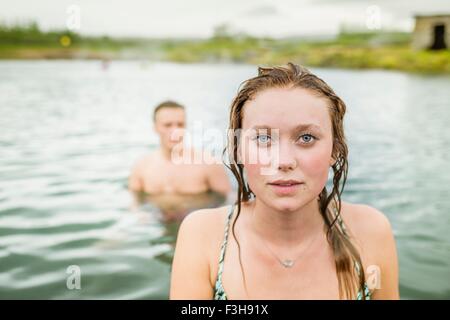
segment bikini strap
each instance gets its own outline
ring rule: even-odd
[[[221,247],[221,250],[219,262],[218,277],[217,276],[218,281],[221,281],[222,277],[224,260],[227,244],[228,240],[229,228],[235,205],[233,204],[230,209],[229,214],[228,212],[226,223],[224,237]]]

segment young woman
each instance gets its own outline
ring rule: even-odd
[[[170,294],[170,299],[398,299],[398,266],[395,242],[389,221],[381,212],[369,206],[340,201],[348,171],[347,148],[343,128],[343,120],[346,108],[345,104],[324,81],[302,67],[290,63],[284,67],[259,68],[259,75],[244,82],[232,104],[230,115],[230,129],[238,134],[231,135],[226,149],[230,159],[230,167],[238,183],[238,196],[235,206],[201,210],[191,213],[180,226],[173,264]],[[331,167],[333,176],[332,191],[327,191],[326,184]]]

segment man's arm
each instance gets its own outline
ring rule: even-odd
[[[128,190],[136,192],[140,192],[144,189],[143,188],[141,177],[142,165],[140,161],[133,166],[133,167],[130,175],[128,181]]]
[[[133,167],[130,175],[128,181],[128,188],[130,192],[132,198],[131,201],[131,208],[130,206],[131,211],[137,211],[140,202],[139,197],[140,199],[139,195],[143,190],[143,186],[141,176],[142,166],[141,161],[138,161]]]

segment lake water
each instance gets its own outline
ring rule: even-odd
[[[200,121],[205,128],[213,127],[224,131],[227,125],[229,105],[241,81],[256,74],[256,67],[247,65],[144,63],[136,61],[114,62],[104,71],[99,61],[0,61],[0,298],[85,299],[93,298],[134,299],[164,299],[168,298],[170,267],[177,228],[177,223],[164,224],[155,218],[154,209],[143,207],[139,215],[130,213],[131,198],[126,188],[130,168],[137,158],[156,146],[158,141],[151,127],[152,108],[163,99],[174,99],[186,105],[188,112],[188,127]],[[314,69],[346,101],[348,109],[345,124],[350,153],[350,172],[343,198],[348,201],[369,204],[384,212],[391,221],[397,242],[400,267],[401,299],[434,298],[450,298],[450,125],[450,76],[415,75],[397,72]],[[78,266],[81,273],[81,290],[67,288],[68,266]]]

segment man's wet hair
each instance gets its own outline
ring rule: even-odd
[[[185,107],[182,105],[176,102],[171,100],[167,100],[167,101],[162,102],[155,107],[153,114],[153,120],[155,123],[156,119],[156,115],[158,111],[164,108],[176,108],[180,109],[185,110]]]

